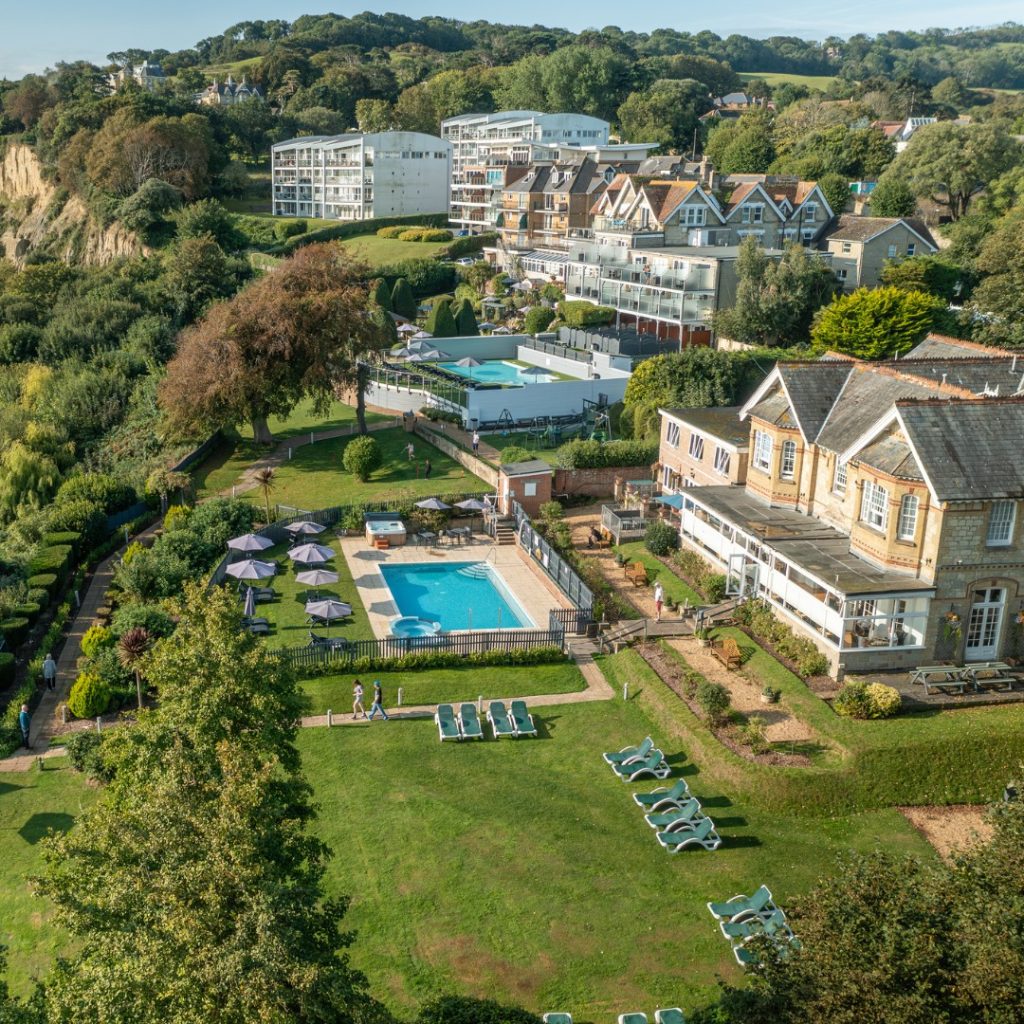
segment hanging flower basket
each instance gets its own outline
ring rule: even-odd
[[[1016,619],[1016,623],[1019,625],[1024,625],[1024,609],[1017,612]]]

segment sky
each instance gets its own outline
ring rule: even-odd
[[[840,8],[813,0],[738,0],[690,19],[675,13],[677,5],[648,4],[624,9],[619,0],[591,0],[551,8],[550,0],[521,0],[512,7],[482,7],[478,0],[435,0],[335,3],[322,8],[313,0],[228,0],[214,5],[207,0],[174,0],[168,3],[151,0],[106,0],[96,4],[80,0],[0,0],[0,77],[17,78],[63,60],[86,59],[102,63],[107,53],[131,47],[175,50],[189,47],[201,38],[217,34],[238,21],[276,18],[291,20],[302,14],[329,11],[350,15],[364,10],[391,11],[417,17],[425,15],[560,26],[573,30],[614,24],[638,32],[666,26],[687,31],[711,30],[723,36],[734,32],[757,37],[780,34],[811,38],[898,29],[962,26],[968,13],[971,25],[980,26],[1021,19],[1024,13],[1020,0],[979,0],[968,8],[959,0],[866,0]]]

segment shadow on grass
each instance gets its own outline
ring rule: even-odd
[[[12,783],[0,782],[0,798],[7,793],[22,789],[25,787]]]
[[[561,717],[560,715],[542,717],[538,715],[536,711],[531,710],[530,713],[537,731],[536,739],[545,740],[550,740],[554,738],[551,731],[551,725],[559,721]]]
[[[72,826],[75,820],[73,815],[62,812],[37,812],[27,819],[17,833],[30,845],[35,845],[51,831],[62,833],[67,832]]]
[[[761,842],[756,836],[750,835],[744,835],[740,836],[722,836],[722,848],[736,849],[741,848],[757,848],[762,846]]]

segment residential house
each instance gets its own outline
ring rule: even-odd
[[[300,137],[272,146],[272,211],[275,215],[345,220],[361,220],[447,212],[451,162],[451,144],[435,136],[414,132],[386,132],[382,133]]]
[[[659,409],[661,424],[659,455],[661,491],[663,495],[677,494],[685,488],[700,486],[741,485],[745,482],[749,448],[749,427],[739,420],[739,407],[715,407],[711,408],[681,408]]]
[[[729,592],[765,600],[800,634],[808,637],[828,656],[833,673],[909,668],[939,660],[990,661],[1014,654],[1015,627],[1024,607],[1024,461],[1019,457],[1024,428],[1024,356],[932,335],[899,361],[872,363],[828,355],[817,362],[780,363],[735,416],[749,431],[749,459],[744,486],[728,483],[681,489],[681,540],[727,574]],[[702,417],[705,410],[665,410],[664,421],[679,424],[681,445],[685,421]],[[667,425],[663,425],[662,463],[671,459]],[[725,433],[722,427],[704,433],[710,439]]]
[[[231,74],[222,82],[215,78],[212,83],[196,96],[196,101],[199,105],[224,107],[251,100],[261,102],[265,99],[259,87],[249,85],[245,76],[237,83]]]
[[[132,82],[143,90],[151,92],[163,87],[166,83],[167,79],[161,66],[156,62],[145,61],[141,64],[123,67],[107,76],[107,82],[111,91],[115,92],[127,82]]]
[[[746,113],[756,109],[775,110],[774,104],[769,100],[753,97],[741,92],[734,92],[713,99],[711,109],[701,116],[700,121],[721,121],[736,120]]]
[[[938,246],[925,224],[919,218],[898,218],[868,217],[844,214],[821,236],[819,244],[822,250],[831,253],[833,268],[844,289],[850,291],[860,287],[875,287],[881,282],[881,275],[887,260],[900,259],[938,252]]]

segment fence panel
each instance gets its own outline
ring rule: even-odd
[[[593,594],[573,569],[534,528],[528,515],[519,503],[515,502],[513,506],[517,542],[555,583],[562,592],[579,608],[589,611],[593,605]]]

